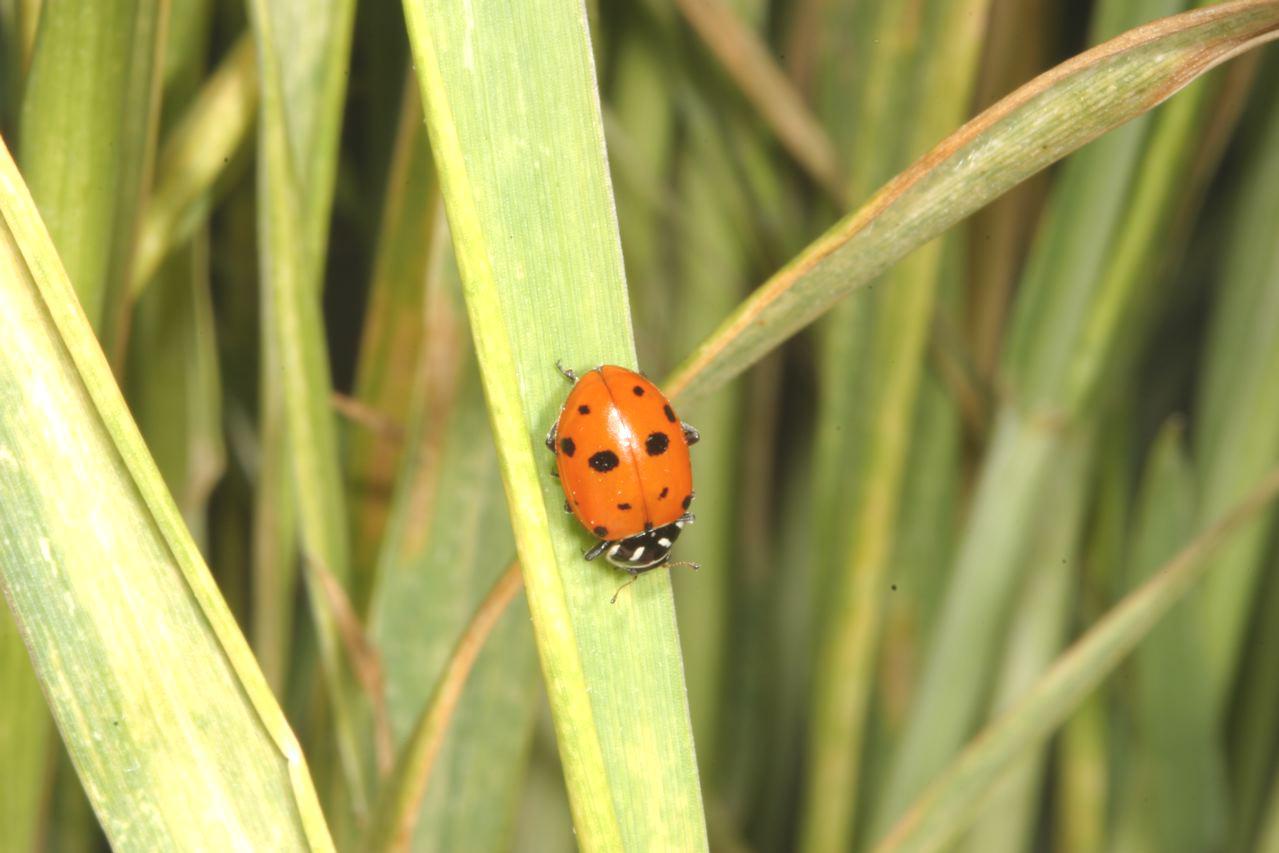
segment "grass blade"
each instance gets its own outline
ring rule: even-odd
[[[76,768],[108,837],[117,849],[212,845],[226,847],[332,846],[298,746],[188,533],[133,423],[19,174],[7,151],[0,149],[0,293],[4,346],[0,353],[0,388],[6,399],[0,409],[0,526],[0,578]]]
[[[668,576],[650,575],[609,606],[617,581],[613,573],[581,560],[584,539],[574,520],[561,511],[562,492],[551,476],[542,440],[567,390],[554,367],[556,359],[583,369],[600,363],[635,364],[587,23],[583,6],[540,0],[509,8],[479,5],[459,11],[444,0],[405,0],[411,43],[474,337],[579,842],[586,850],[632,848],[705,849],[706,837]]]
[[[421,113],[420,98],[414,79],[406,76],[398,131],[388,176],[378,249],[374,267],[355,380],[355,397],[359,402],[401,428],[407,421],[423,343],[427,275],[444,263],[438,256],[447,244],[447,234],[435,236],[443,213]],[[391,441],[373,429],[352,430],[346,445],[346,472],[354,496],[351,502],[352,531],[353,599],[362,603],[368,600],[403,451],[402,442]]]
[[[825,364],[830,384],[844,384],[839,412],[823,413],[835,431],[842,430],[849,403],[866,411],[852,422],[847,456],[858,461],[857,487],[845,490],[848,502],[836,508],[839,548],[832,566],[825,567],[824,624],[818,642],[807,784],[811,797],[804,819],[803,842],[806,850],[844,849],[850,845],[854,830],[853,812],[859,797],[864,732],[873,686],[901,500],[910,454],[911,430],[934,317],[934,307],[943,272],[943,243],[936,240],[889,273],[880,289],[865,296],[858,309],[866,315],[855,320],[869,323],[864,358],[853,364],[832,359]],[[977,56],[987,12],[987,1],[929,3],[924,12],[913,84],[928,95],[904,111],[913,117],[909,123],[900,120],[901,111],[889,109],[881,119],[886,137],[877,148],[894,151],[893,139],[904,139],[910,150],[919,150],[962,118],[977,72]],[[827,331],[829,338],[852,337],[835,322]],[[865,373],[860,382],[848,379],[853,370]],[[844,343],[836,339],[830,347],[838,354]]]
[[[676,4],[686,19],[711,50],[785,147],[821,188],[842,205],[846,205],[845,180],[836,149],[820,123],[809,111],[801,94],[796,91],[763,42],[724,0],[676,0]]]
[[[1026,270],[1004,354],[1004,379],[1010,391],[1002,404],[970,522],[953,565],[945,606],[878,815],[881,832],[961,746],[978,720],[991,663],[1007,620],[1032,521],[1051,489],[1051,463],[1070,431],[1089,428],[1092,407],[1116,381],[1132,372],[1131,357],[1138,351],[1160,303],[1154,296],[1170,236],[1171,212],[1183,205],[1189,188],[1167,164],[1184,164],[1200,145],[1205,89],[1199,86],[1154,116],[1142,118],[1100,140],[1065,166]],[[1180,0],[1154,0],[1140,8],[1123,1],[1099,7],[1099,33],[1113,32],[1146,15],[1175,8]],[[1010,458],[1021,462],[1003,469]]]
[[[1091,437],[1081,437],[1063,449],[1053,468],[1055,488],[1037,522],[1037,534],[1028,559],[1033,567],[1024,581],[1010,627],[1000,672],[991,703],[997,711],[1013,704],[1053,662],[1065,643],[1073,609],[1072,581],[1077,577],[1082,524],[1092,469]],[[1026,749],[1000,781],[997,792],[982,808],[983,817],[967,840],[967,848],[975,853],[1024,850],[1033,845],[1034,833],[1042,802],[1042,780],[1048,761],[1047,749]]]
[[[42,11],[39,32],[24,93],[18,151],[25,176],[87,314],[114,364],[122,357],[127,320],[129,273],[140,205],[152,165],[160,90],[160,66],[169,6],[168,0],[110,0],[93,4],[51,3]]]
[[[404,245],[393,254],[430,263],[427,273],[401,268],[397,291],[401,303],[415,284],[422,340],[404,339],[380,351],[393,358],[415,357],[404,458],[388,520],[370,612],[371,629],[384,655],[391,722],[402,747],[396,770],[384,786],[372,822],[373,847],[408,841],[411,827],[414,849],[496,850],[502,846],[515,812],[535,712],[536,666],[525,606],[514,606],[495,629],[482,598],[492,590],[513,549],[496,452],[485,434],[486,414],[478,370],[468,346],[456,270],[449,264],[448,229],[436,213],[429,251],[421,254],[409,247],[422,241],[414,229],[392,228],[387,237]],[[478,639],[458,640],[466,631],[495,632],[467,678]],[[500,609],[521,586],[517,569],[510,589],[489,605]],[[426,157],[424,128],[416,157]],[[458,717],[445,740],[449,716]]]
[[[828,309],[846,294],[874,279],[897,260],[1049,164],[1162,102],[1202,73],[1240,53],[1279,36],[1279,1],[1244,0],[1167,18],[1128,32],[1038,77],[962,127],[880,191],[859,210],[839,222],[752,294],[685,362],[666,387],[688,400],[709,393]]]
[[[439,753],[446,729],[453,716],[472,668],[490,634],[510,603],[523,588],[518,564],[512,564],[503,574],[478,609],[449,656],[448,663],[405,744],[374,815],[372,839],[366,848],[372,851],[407,849],[435,761]]]
[[[1226,807],[1224,768],[1217,744],[1213,698],[1207,690],[1187,695],[1185,684],[1207,684],[1208,655],[1196,602],[1187,601],[1175,607],[1153,631],[1134,655],[1138,749],[1135,763],[1142,795],[1131,799],[1131,807],[1146,812],[1135,824],[1145,830],[1148,849],[1175,851],[1223,849]],[[1175,424],[1164,427],[1153,445],[1138,506],[1130,565],[1134,587],[1173,554],[1186,529],[1193,529],[1197,512],[1195,473],[1182,445],[1181,430]]]
[[[1202,485],[1201,519],[1221,511],[1245,491],[1259,467],[1270,463],[1279,451],[1279,260],[1274,223],[1279,220],[1279,101],[1272,97],[1260,101],[1267,111],[1247,160],[1251,170],[1231,213],[1232,228],[1213,314],[1197,409],[1196,460]],[[1205,588],[1203,606],[1209,657],[1208,672],[1218,714],[1224,713],[1232,679],[1236,676],[1244,635],[1265,557],[1265,546],[1274,515],[1238,538],[1218,558],[1224,565]]]
[[[225,176],[230,161],[242,147],[256,116],[258,92],[253,41],[247,34],[238,39],[181,118],[165,137],[157,162],[154,188],[149,196],[140,227],[132,270],[131,296],[138,298],[169,251],[189,238],[206,218],[213,203],[212,190],[219,179]]]
[[[975,817],[974,808],[1017,757],[1043,740],[1150,631],[1158,622],[1214,565],[1208,558],[1279,496],[1279,471],[1272,471],[1231,511],[1209,527],[1154,573],[1152,578],[1128,596],[1067,651],[1018,703],[985,729],[925,791],[891,832],[875,847],[879,853],[940,849]]]
[[[262,102],[259,142],[259,222],[266,232],[261,249],[264,332],[268,339],[264,387],[269,395],[279,394],[284,434],[270,449],[289,455],[292,490],[305,566],[332,577],[345,590],[351,578],[348,527],[331,395],[327,347],[319,301],[336,162],[336,151],[354,8],[352,0],[334,0],[321,4],[283,0],[256,0],[249,6],[256,42]],[[357,815],[365,810],[369,794],[359,722],[361,711],[352,673],[342,655],[337,626],[320,583],[308,573],[307,587],[335,720],[335,733],[348,796]]]

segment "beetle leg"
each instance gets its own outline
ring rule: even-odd
[[[558,421],[553,423],[546,437],[545,442],[548,449],[554,453],[556,448]]]
[[[573,383],[578,382],[578,375],[571,369],[567,369],[563,367],[561,361],[557,359],[556,363],[556,367],[562,375],[564,375],[566,379]]]
[[[685,422],[681,422],[683,433],[687,444],[691,446],[697,443],[700,439],[700,433],[692,426]]]
[[[550,473],[552,477],[558,480],[560,476],[558,472],[558,465],[552,465],[550,469]]]
[[[570,504],[568,500],[566,499],[563,506],[566,513],[572,513],[572,509]]]
[[[586,560],[593,560],[600,556],[612,543],[606,540],[602,540],[597,543],[583,555]]]
[[[636,571],[630,571],[631,578],[618,587],[610,600],[610,604],[615,604],[618,596],[623,590],[637,581],[640,573]]]
[[[695,516],[691,513],[686,513],[676,520],[675,524],[681,528],[693,524],[695,521]]]

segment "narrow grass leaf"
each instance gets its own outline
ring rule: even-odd
[[[371,629],[385,660],[389,711],[400,753],[393,775],[384,783],[371,825],[372,847],[402,846],[411,840],[413,849],[498,850],[507,837],[515,815],[536,709],[536,659],[525,606],[513,605],[499,623],[490,610],[503,607],[522,586],[517,569],[505,571],[513,546],[496,453],[486,431],[486,413],[477,365],[469,346],[456,270],[449,264],[448,229],[437,215],[431,242],[429,272],[417,274],[423,337],[412,378],[404,460],[388,518],[370,611]],[[479,656],[475,632],[494,632]],[[422,238],[403,230],[403,241]]]
[[[554,362],[584,370],[601,363],[635,365],[615,216],[604,155],[602,126],[584,7],[543,0],[509,8],[476,5],[462,13],[444,0],[405,0],[410,38],[477,352],[579,843],[587,850],[639,847],[704,850],[706,837],[668,575],[647,575],[611,605],[617,574],[580,558],[587,539],[573,518],[562,512],[563,492],[548,471],[552,459],[541,443],[568,389]]]
[[[33,203],[7,151],[0,149],[0,299],[5,347],[0,354],[0,387],[7,399],[0,408],[0,527],[0,578],[73,761],[107,835],[118,850],[171,846],[332,847],[300,749],[203,563],[132,421]]]
[[[143,437],[201,550],[207,554],[207,499],[224,471],[222,396],[210,277],[210,254],[207,230],[190,231],[188,245],[160,272],[161,284],[134,305],[124,378],[125,394]],[[175,122],[174,113],[190,104],[205,70],[211,6],[209,0],[173,0],[175,17],[166,55],[161,126]],[[136,274],[137,256],[131,268]]]
[[[1016,758],[1048,736],[1150,631],[1169,610],[1188,593],[1213,565],[1208,558],[1279,496],[1279,471],[1270,471],[1248,496],[1186,545],[1175,557],[1158,568],[1150,580],[1125,598],[1056,661],[1015,706],[989,725],[924,792],[901,820],[875,848],[879,852],[941,849],[975,817],[975,808]]]
[[[1004,379],[1008,389],[982,470],[982,484],[952,570],[944,610],[878,814],[881,832],[964,743],[980,714],[991,664],[1004,630],[1039,502],[1051,495],[1051,462],[1072,430],[1089,427],[1090,404],[1129,373],[1159,304],[1154,291],[1161,276],[1172,214],[1189,191],[1176,170],[1154,164],[1187,163],[1200,142],[1204,88],[1199,87],[1178,99],[1157,115],[1140,118],[1099,141],[1066,164],[1026,269],[1004,355]],[[1099,7],[1095,37],[1104,37],[1148,15],[1177,8],[1181,0],[1146,0],[1141,7],[1121,0]],[[995,475],[1005,459],[1020,459],[1022,463]]]
[[[148,184],[154,150],[160,91],[160,58],[163,54],[169,6],[168,0],[107,0],[82,7],[72,3],[51,3],[42,12],[38,38],[24,92],[17,152],[23,171],[86,312],[113,363],[122,359],[127,323],[129,273],[141,199]]]
[[[788,151],[822,189],[841,205],[847,205],[845,179],[836,148],[818,120],[809,110],[801,93],[796,90],[762,39],[725,0],[675,0],[678,8]]]
[[[449,656],[447,665],[413,727],[383,793],[373,817],[371,840],[367,849],[374,851],[408,849],[428,785],[448,727],[455,714],[472,669],[490,634],[510,603],[523,588],[519,567],[516,563],[508,567],[482,602]],[[478,849],[473,840],[442,832],[470,849]],[[451,788],[450,805],[456,806],[456,788]],[[470,774],[476,768],[468,762],[464,771]],[[491,824],[492,811],[485,814]],[[515,798],[510,796],[507,803],[514,804]]]
[[[1273,723],[1279,716],[1279,682],[1269,676],[1279,669],[1279,620],[1269,619],[1264,615],[1279,612],[1279,557],[1272,549],[1256,611],[1258,617],[1249,638],[1249,651],[1238,680],[1237,714],[1232,716],[1229,749],[1229,789],[1232,794],[1226,850],[1251,850],[1260,822],[1269,806],[1266,799],[1273,785],[1271,759],[1279,739]]]
[[[1152,632],[1134,654],[1137,754],[1135,763],[1143,796],[1132,798],[1128,807],[1145,812],[1135,823],[1142,828],[1149,849],[1179,851],[1222,849],[1225,839],[1226,789],[1213,697],[1203,689],[1187,695],[1185,684],[1207,684],[1208,654],[1197,602],[1189,601],[1176,606]],[[1129,566],[1134,587],[1174,553],[1186,530],[1192,529],[1197,515],[1196,484],[1193,468],[1183,446],[1180,426],[1175,423],[1165,426],[1152,447],[1139,500]]]
[[[1080,436],[1064,447],[1055,462],[1052,474],[1056,486],[1036,524],[1034,541],[1027,558],[1032,568],[1024,580],[1010,626],[1004,656],[992,696],[992,709],[1003,711],[1021,697],[1048,668],[1064,646],[1074,609],[1073,583],[1076,579],[1093,464],[1092,436]],[[1020,851],[1032,846],[1043,803],[1042,784],[1048,761],[1048,751],[1041,747],[1026,750],[999,782],[997,792],[982,807],[982,817],[967,840],[967,849],[974,853]]]
[[[1203,487],[1200,517],[1211,517],[1246,491],[1259,467],[1269,464],[1279,453],[1279,255],[1274,224],[1279,220],[1279,102],[1271,88],[1270,97],[1260,99],[1264,117],[1248,154],[1248,177],[1241,184],[1231,214],[1231,234],[1226,245],[1221,287],[1217,290],[1196,413],[1196,462]],[[1274,516],[1270,515],[1244,534],[1217,558],[1223,565],[1204,590],[1205,636],[1208,642],[1210,687],[1219,714],[1225,712],[1231,681],[1235,675]]]
[[[753,703],[733,703],[732,696],[753,693],[749,671],[738,662],[756,659],[747,640],[730,653],[734,619],[757,609],[767,574],[761,571],[764,525],[747,525],[744,514],[752,492],[764,488],[766,477],[743,479],[738,468],[754,434],[771,433],[777,408],[769,406],[745,428],[745,389],[739,385],[682,411],[682,416],[713,440],[698,445],[695,461],[699,522],[680,537],[681,552],[702,564],[724,568],[712,573],[678,572],[673,579],[699,767],[718,776],[720,797],[741,813],[745,780],[764,753],[739,747],[753,725],[731,725],[729,718],[761,717]],[[758,205],[746,163],[759,161],[769,142],[748,110],[735,110],[723,116],[716,115],[717,86],[689,92],[677,102],[678,131],[687,142],[672,148],[667,171],[679,206],[680,227],[677,243],[658,246],[658,259],[673,261],[669,282],[635,282],[635,294],[665,285],[670,313],[659,325],[636,330],[664,347],[660,362],[664,368],[677,362],[740,300],[754,274],[750,211]],[[737,0],[721,10],[751,40],[764,24],[763,3]],[[650,45],[648,61],[660,65],[664,58]]]
[[[808,775],[809,807],[804,815],[803,845],[811,851],[849,847],[854,829],[853,811],[859,799],[864,733],[880,643],[892,555],[907,468],[918,390],[922,379],[944,258],[942,241],[934,241],[893,270],[875,293],[866,293],[860,309],[871,316],[865,358],[855,364],[827,361],[828,382],[846,386],[838,396],[844,406],[832,416],[846,415],[849,404],[867,410],[847,433],[855,446],[846,454],[860,466],[856,488],[841,489],[848,501],[835,509],[841,531],[823,595],[825,611],[816,664]],[[893,139],[903,140],[908,151],[920,150],[961,119],[971,96],[987,8],[986,1],[928,3],[921,16],[917,51],[903,47],[916,76],[901,86],[907,93],[927,93],[904,111],[887,109],[878,117],[885,137],[876,148],[894,151]],[[862,102],[873,110],[878,94],[891,87],[869,85]],[[865,371],[859,394],[852,393],[849,373]],[[842,336],[848,332],[832,323],[827,338]],[[847,344],[839,340],[827,343],[836,354]]]
[[[853,290],[868,283],[900,258],[1033,174],[1109,130],[1154,107],[1207,70],[1248,49],[1279,36],[1279,3],[1274,0],[1242,0],[1168,18],[1134,29],[1038,77],[962,127],[880,191],[858,211],[844,218],[760,287],[683,364],[667,388],[690,399],[713,391]]]
[[[304,564],[332,576],[345,590],[350,582],[349,534],[334,418],[330,405],[331,384],[320,298],[323,264],[336,163],[338,133],[354,10],[352,0],[330,0],[321,4],[288,0],[253,0],[250,10],[256,45],[262,103],[259,136],[259,225],[265,235],[261,243],[263,322],[266,354],[265,393],[279,394],[284,433],[269,449],[288,456]],[[354,810],[362,813],[369,797],[360,727],[361,703],[325,596],[316,581],[307,585],[335,721],[334,727],[342,770]]]
[[[425,330],[427,280],[433,268],[437,278],[447,249],[447,231],[437,234],[443,213],[423,121],[417,82],[406,74],[399,127],[388,172],[380,232],[358,358],[354,390],[355,400],[403,430],[408,420]],[[353,600],[362,604],[368,600],[397,477],[404,454],[404,437],[397,441],[374,429],[351,430],[345,449],[345,469],[351,497]]]
[[[226,176],[230,163],[242,149],[257,115],[258,89],[253,41],[247,33],[236,41],[178,122],[166,134],[157,160],[154,184],[142,217],[131,272],[131,297],[136,298],[149,282],[168,252],[188,239],[207,218],[215,200],[214,189],[219,180]]]

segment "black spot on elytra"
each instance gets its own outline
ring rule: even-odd
[[[601,525],[593,528],[593,532],[599,537],[603,538],[607,536],[608,530],[606,527]]]
[[[633,506],[629,503],[620,503],[616,505],[618,509],[623,511],[630,510]]]
[[[664,413],[668,421],[673,423],[676,422],[676,416],[668,402],[667,404],[664,405]]]
[[[668,449],[669,443],[669,438],[665,433],[658,431],[650,434],[645,441],[645,445],[646,451],[649,456],[657,456],[663,454]]]
[[[600,473],[605,473],[616,468],[620,461],[616,453],[611,450],[602,450],[592,455],[588,462],[591,468]]]
[[[636,385],[632,389],[635,396],[643,396],[645,392],[642,386]]]
[[[687,510],[690,506],[693,499],[693,494],[690,494],[685,497],[682,502],[682,506],[684,510]]]
[[[669,487],[663,487],[659,495],[659,499],[663,499],[666,498],[669,492]]]
[[[578,412],[583,415],[588,415],[591,411],[589,405],[584,404],[578,406]]]
[[[560,445],[562,450],[565,455],[571,458],[575,452],[575,444],[570,437],[561,438]]]

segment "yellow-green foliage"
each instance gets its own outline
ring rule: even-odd
[[[639,850],[1251,850],[1279,840],[1279,535],[1279,56],[1279,0],[1194,4],[1187,0],[651,0],[645,3],[292,0],[0,1],[0,591],[0,849]],[[676,551],[702,568],[647,573],[613,600],[624,575],[581,556],[593,540],[567,512],[542,441],[568,389],[555,363],[581,371],[606,362],[647,369],[704,437],[694,452],[698,520]]]

